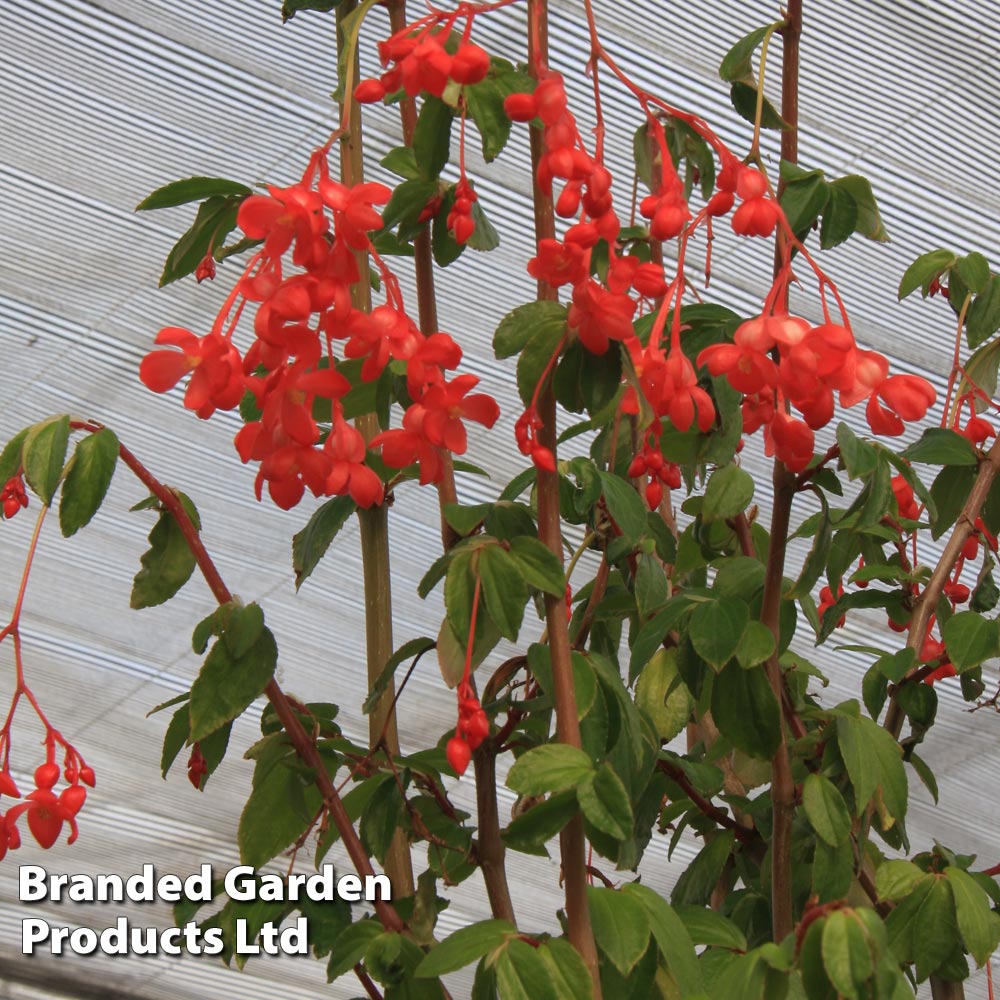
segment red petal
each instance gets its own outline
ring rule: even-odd
[[[144,357],[140,363],[139,376],[144,385],[154,392],[163,393],[174,387],[178,381],[192,370],[192,366],[189,362],[186,355],[172,351],[154,351]]]

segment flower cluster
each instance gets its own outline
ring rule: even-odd
[[[457,688],[459,714],[455,736],[449,739],[446,749],[446,755],[449,763],[459,776],[464,773],[471,758],[472,753],[489,735],[489,721],[468,680],[464,680]]]
[[[0,510],[4,519],[9,519],[16,515],[20,510],[28,506],[28,497],[22,475],[18,474],[7,481],[0,492]]]
[[[17,822],[24,814],[30,832],[39,845],[45,849],[52,847],[58,839],[64,824],[68,825],[70,832],[67,843],[71,844],[76,840],[78,833],[76,818],[86,799],[86,786],[94,787],[95,779],[94,772],[68,744],[62,769],[54,760],[55,741],[51,734],[47,741],[48,757],[34,772],[35,789],[26,795],[22,802],[8,809],[6,814],[0,813],[0,860],[8,850],[17,848],[22,844]],[[0,796],[22,797],[10,773],[8,760],[0,772]],[[67,784],[58,794],[53,790],[62,776]]]
[[[382,503],[385,484],[367,462],[368,447],[383,447],[383,462],[396,469],[418,463],[422,483],[441,480],[445,453],[462,454],[467,446],[464,419],[492,426],[500,413],[496,402],[485,394],[469,394],[479,379],[467,374],[449,380],[445,373],[460,364],[462,351],[449,335],[438,332],[426,337],[407,315],[397,281],[376,255],[387,301],[368,312],[353,305],[352,288],[369,277],[361,272],[355,251],[373,251],[368,234],[382,226],[378,206],[387,202],[391,191],[383,185],[369,182],[348,187],[330,178],[325,149],[314,154],[300,183],[247,197],[240,206],[237,223],[247,237],[262,243],[233,289],[210,332],[202,337],[176,326],[162,329],[154,342],[170,349],[153,351],[140,364],[140,378],[149,389],[164,393],[190,374],[183,404],[202,418],[240,406],[252,413],[234,440],[242,461],[259,463],[255,489],[260,499],[265,482],[273,502],[286,510],[299,502],[307,489],[315,496],[350,495],[360,507]],[[354,385],[339,367],[343,360],[359,361],[362,382],[379,380],[391,362],[404,363],[409,404],[400,428],[389,430],[369,442],[345,419],[343,401]],[[238,321],[247,304],[256,304],[252,343],[242,355],[232,338]],[[343,341],[343,359],[335,357],[334,342]]]
[[[743,394],[744,432],[752,433],[763,426],[767,453],[777,455],[791,471],[800,472],[812,462],[815,431],[831,421],[834,411],[834,393],[838,394],[841,406],[848,407],[867,400],[866,416],[874,434],[901,435],[905,421],[921,420],[936,396],[928,381],[913,375],[888,375],[888,359],[876,352],[859,348],[849,327],[829,322],[813,327],[805,320],[776,309],[742,323],[735,332],[732,344],[715,344],[701,351],[696,361],[715,376],[724,376],[732,387]],[[788,414],[789,407],[799,412],[801,419]]]

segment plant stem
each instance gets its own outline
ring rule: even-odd
[[[602,998],[597,953],[587,899],[588,880],[585,838],[581,814],[577,814],[560,832],[560,843],[569,939],[584,960],[593,981],[594,1000]],[[560,741],[579,748],[581,744],[564,598],[546,594],[545,600],[546,618],[553,675],[557,736]],[[558,475],[538,469],[537,482],[539,538],[563,562]],[[536,80],[547,69],[548,49],[548,0],[528,0],[528,52],[530,72]],[[537,169],[543,151],[541,131],[532,128],[530,135],[533,176],[533,199],[536,240],[555,237],[553,201],[538,186]],[[555,399],[549,377],[538,397],[537,410],[543,426],[539,433],[539,443],[556,455]],[[538,300],[558,300],[557,292],[546,283],[539,281]]]
[[[500,835],[496,786],[496,764],[497,748],[493,740],[488,739],[479,746],[473,756],[477,800],[478,844],[477,854],[493,916],[516,924],[516,918],[507,882],[505,862],[505,845]]]
[[[264,689],[298,754],[313,771],[313,777],[358,874],[363,877],[374,876],[374,870],[312,738],[306,732],[296,712],[277,682],[272,679]],[[174,518],[207,584],[220,605],[230,603],[232,595],[208,553],[198,532],[176,494],[154,477],[125,445],[119,445],[119,456],[125,464]],[[387,930],[401,932],[405,927],[396,910],[387,902],[377,899],[373,905],[379,919]],[[73,422],[72,427],[93,432],[101,428],[87,423]]]
[[[364,578],[367,674],[369,687],[376,681],[393,652],[391,592],[387,504],[358,510]],[[350,65],[351,78],[343,81],[344,105],[341,110],[341,121],[350,121],[340,137],[340,163],[342,184],[349,187],[363,182],[363,146],[360,108],[353,105],[353,94],[358,78],[357,58]],[[406,833],[400,828],[396,832],[386,856],[385,867],[397,897],[412,896],[414,891],[412,864]],[[372,746],[381,739],[389,756],[399,755],[399,741],[395,715],[390,713],[394,698],[394,686],[390,681],[379,703],[369,715],[369,741]],[[354,307],[367,311],[371,309],[368,253],[363,250],[356,252],[361,279],[351,287]],[[337,7],[337,36],[338,56],[347,41],[343,28],[343,20],[357,5],[355,0],[348,0]],[[380,431],[377,416],[372,412],[358,418],[357,425],[367,443]]]
[[[795,928],[792,901],[792,823],[794,815],[794,788],[787,743],[787,731],[782,713],[780,742],[772,762],[772,781],[771,790],[773,817],[771,856],[772,933],[775,942],[780,942]],[[780,614],[784,567],[792,501],[797,481],[781,461],[776,458],[772,478],[774,491],[770,539],[760,620],[770,628],[775,638],[776,648],[766,665],[768,680],[780,707],[784,698],[784,680],[777,649],[780,633]],[[802,0],[790,0],[781,34],[783,39],[782,70],[782,116],[790,127],[781,134],[781,159],[795,162],[797,158],[799,40],[802,20]],[[775,278],[781,267],[781,236],[780,231],[775,253]]]

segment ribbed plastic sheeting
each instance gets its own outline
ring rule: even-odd
[[[0,37],[0,182],[4,193],[0,229],[0,440],[44,415],[67,411],[106,422],[164,481],[188,491],[200,508],[206,541],[232,591],[262,603],[281,650],[279,679],[302,700],[337,700],[346,730],[360,738],[367,728],[358,708],[366,692],[360,558],[356,530],[347,530],[298,595],[290,582],[290,540],[316,503],[285,513],[252,499],[252,476],[232,451],[237,417],[221,413],[207,423],[138,384],[137,365],[161,325],[206,328],[236,271],[224,265],[215,284],[155,287],[164,255],[191,218],[185,209],[135,216],[132,208],[150,189],[195,173],[288,184],[334,124],[328,96],[335,84],[332,18],[306,14],[281,27],[278,0],[133,3],[115,0],[7,0]],[[251,960],[242,979],[212,959],[22,957],[16,866],[36,862],[63,873],[137,872],[145,862],[186,875],[206,861],[220,871],[238,863],[234,833],[251,774],[239,754],[253,741],[259,708],[235,726],[228,759],[199,796],[178,769],[166,784],[159,778],[159,746],[166,718],[145,713],[189,686],[198,666],[187,637],[214,602],[197,579],[164,608],[130,612],[129,590],[152,519],[126,510],[144,494],[122,469],[94,523],[69,542],[46,530],[24,608],[23,631],[29,677],[54,722],[94,764],[99,783],[82,813],[80,840],[43,853],[28,842],[0,865],[0,997],[275,997],[356,996],[360,989],[348,978],[328,987],[320,963],[294,958]],[[993,3],[807,0],[802,55],[801,163],[837,175],[858,171],[871,179],[892,244],[856,243],[823,256],[849,305],[858,339],[891,355],[896,370],[920,373],[944,389],[954,319],[944,302],[896,304],[894,290],[908,261],[937,245],[998,257],[998,32]],[[532,284],[521,268],[531,246],[529,183],[521,134],[510,148],[486,173],[473,167],[482,201],[504,242],[493,254],[468,253],[441,278],[441,325],[461,341],[468,366],[501,401],[504,416],[490,435],[473,434],[469,457],[492,472],[492,481],[461,477],[463,500],[489,500],[517,468],[511,430],[518,411],[512,371],[491,358],[491,333],[506,310],[531,296]],[[596,13],[608,48],[641,84],[706,117],[736,150],[746,150],[750,129],[732,113],[715,68],[733,40],[778,16],[776,6],[762,1],[600,2]],[[952,684],[943,683],[938,723],[922,750],[942,784],[939,809],[915,781],[908,825],[915,851],[939,841],[1000,861],[1000,807],[995,791],[1000,755],[1000,718],[985,711],[970,717]],[[415,584],[440,549],[432,494],[409,485],[399,490],[390,523],[397,563],[393,597],[396,642],[437,631],[440,599],[418,600]],[[720,234],[714,248],[712,296],[750,315],[766,290],[768,246]],[[400,700],[404,748],[435,740],[454,722],[454,703],[431,665],[422,666]],[[512,856],[512,887],[522,927],[554,931],[560,900],[556,860]],[[584,123],[590,87],[581,69],[587,45],[579,3],[555,3],[552,48]],[[172,924],[166,905],[85,907],[41,904],[29,915],[101,928],[124,912],[136,926]],[[824,703],[857,695],[864,660],[829,644],[813,653],[804,622],[795,644],[830,676]],[[0,609],[10,608],[30,531],[28,516],[0,527]],[[610,167],[626,193],[634,110],[612,98],[606,107]],[[657,836],[640,868],[646,883],[666,892],[699,846],[683,838],[671,861]],[[524,10],[510,9],[477,23],[477,39],[495,52],[523,52]],[[438,928],[445,933],[488,913],[481,881],[472,877],[455,892]],[[399,140],[395,118],[388,111],[365,120],[373,163]],[[766,516],[769,466],[750,448],[744,456]],[[26,784],[34,763],[36,732],[23,732],[13,755]],[[870,642],[879,620],[853,618],[839,641]],[[812,291],[795,302],[808,317],[819,314]],[[966,995],[985,998],[984,977],[974,975]],[[13,662],[5,644],[0,659],[7,689]],[[468,805],[472,786],[466,780],[454,796]],[[454,996],[467,995],[468,981],[457,977]],[[501,790],[502,815],[514,798]]]

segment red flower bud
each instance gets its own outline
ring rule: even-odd
[[[455,772],[460,776],[465,772],[471,759],[471,748],[466,740],[457,736],[452,738],[448,741],[446,752],[448,762]]]

